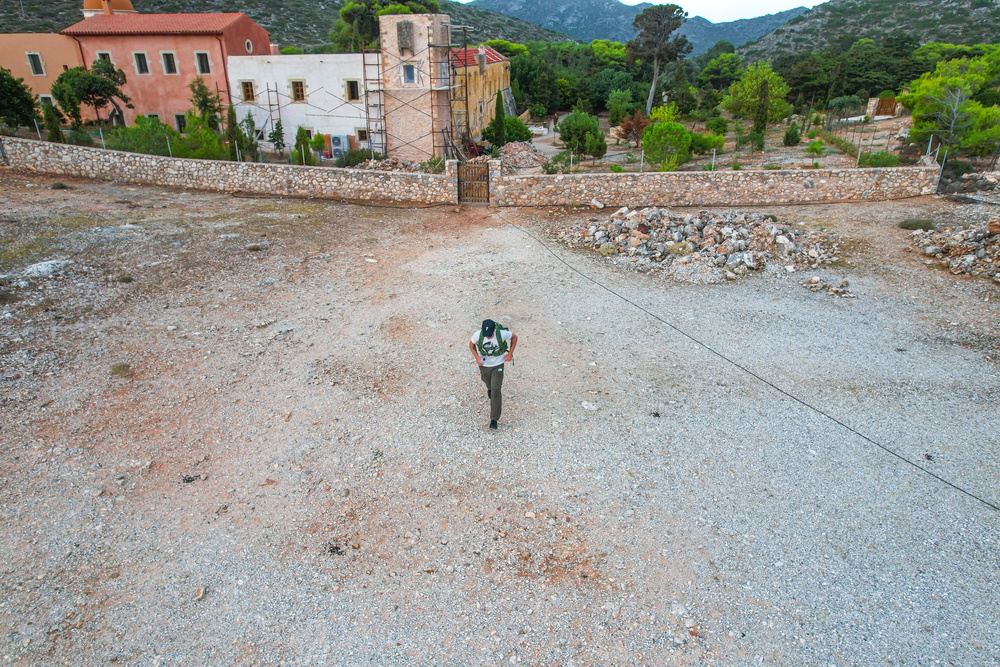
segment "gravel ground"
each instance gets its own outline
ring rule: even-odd
[[[1000,504],[999,388],[1000,287],[928,267],[897,224],[901,219],[978,220],[996,207],[928,198],[904,202],[766,209],[784,221],[831,229],[849,240],[848,262],[816,271],[827,283],[848,279],[856,299],[838,299],[801,286],[809,274],[755,275],[722,285],[689,285],[630,271],[594,255],[561,247],[543,231],[593,217],[587,212],[470,208],[386,209],[71,182],[72,190],[49,190],[52,179],[1,172],[0,388],[0,659],[10,665],[915,665],[994,665],[1000,663],[1000,513],[902,462],[770,388],[566,267],[568,263],[776,384],[993,505]],[[515,363],[506,370],[505,413],[497,433],[487,431],[488,404],[465,341],[488,315],[520,335]],[[26,266],[49,259],[72,260],[51,277],[23,278]]]

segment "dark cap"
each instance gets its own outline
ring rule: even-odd
[[[482,332],[485,337],[491,337],[495,334],[496,324],[492,319],[488,319],[483,321],[482,326]]]

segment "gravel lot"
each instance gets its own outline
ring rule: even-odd
[[[690,285],[623,269],[609,260],[561,246],[544,231],[595,216],[588,212],[470,208],[390,209],[65,181],[72,189],[52,190],[53,179],[0,171],[0,605],[0,659],[8,665],[995,665],[1000,663],[1000,512],[928,476],[770,388],[571,270],[563,260],[788,391],[988,502],[1000,506],[999,286],[928,267],[897,223],[918,216],[953,224],[982,219],[997,208],[929,198],[901,202],[766,209],[786,222],[833,230],[850,241],[846,262],[815,272],[828,283],[848,279],[856,299],[839,299],[801,286],[812,274],[756,275],[720,285]],[[520,335],[515,362],[508,371],[500,431],[487,431],[488,404],[465,341],[481,320],[490,315]],[[51,277],[23,277],[28,265],[52,259],[72,260]],[[508,221],[542,239],[550,251]]]

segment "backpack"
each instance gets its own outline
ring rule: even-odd
[[[482,356],[504,356],[508,350],[508,342],[502,337],[502,332],[510,330],[496,322],[496,328],[494,335],[497,339],[499,346],[495,354],[489,354],[483,349],[483,344],[486,337],[481,329],[480,332],[478,342],[476,346],[478,353]]]

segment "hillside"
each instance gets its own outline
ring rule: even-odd
[[[571,36],[581,41],[588,42],[594,39],[609,39],[624,42],[634,38],[632,23],[636,15],[652,5],[646,3],[630,6],[615,0],[473,0],[472,5],[519,18]],[[807,10],[803,7],[756,18],[716,24],[701,17],[690,18],[681,30],[695,46],[692,56],[706,51],[719,40],[727,40],[738,46],[768,33],[789,20],[803,13]]]
[[[699,16],[689,18],[681,29],[694,46],[693,57],[705,52],[720,40],[725,40],[739,46],[765,35],[807,11],[805,7],[799,7],[774,14],[722,23],[713,23]]]
[[[821,51],[837,43],[849,44],[859,38],[877,38],[899,31],[912,35],[922,43],[937,41],[966,44],[997,41],[1000,34],[1000,3],[995,0],[831,0],[807,11],[760,39],[741,48],[741,53],[754,60],[766,59],[807,50]]]
[[[134,0],[133,5],[141,12],[196,12],[243,11],[270,32],[272,40],[281,45],[296,45],[305,46],[325,43],[333,21],[344,2],[336,0],[253,0],[249,2],[237,2],[233,0]],[[469,36],[471,42],[499,38],[520,42],[531,41],[565,41],[566,36],[506,15],[498,14],[482,8],[446,1],[441,3],[442,11],[450,15],[455,23],[470,26]],[[82,0],[49,0],[43,4],[25,2],[23,15],[18,0],[6,0],[0,4],[0,32],[56,32],[82,19]]]

